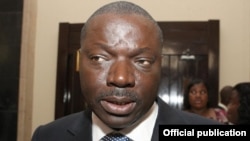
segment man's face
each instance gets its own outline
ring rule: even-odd
[[[81,46],[80,69],[80,73],[81,87],[86,101],[90,107],[102,121],[112,128],[124,128],[131,125],[140,119],[151,107],[157,95],[158,87],[160,81],[161,59],[161,48],[156,28],[151,22],[140,16],[132,15],[118,15],[106,14],[93,18],[87,30],[86,38],[82,41]]]

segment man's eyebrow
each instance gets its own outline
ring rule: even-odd
[[[152,52],[149,50],[151,49],[147,47],[143,47],[141,48],[137,48],[137,49],[132,51],[131,54],[132,55],[136,55],[146,52]]]
[[[150,48],[146,46],[145,47],[141,47],[139,48],[133,49],[130,51],[129,52],[130,55],[128,56],[135,56],[146,52],[150,52],[148,53],[152,52]],[[111,54],[114,54],[114,48],[116,47],[105,44],[101,43],[96,43],[93,45],[93,48],[100,48],[106,51]],[[129,51],[130,50],[129,47],[127,47]],[[92,47],[88,48],[91,49]],[[87,48],[86,52],[88,50]],[[84,48],[83,50],[85,50]]]
[[[82,47],[77,50],[81,52],[84,51],[86,51],[97,48],[101,48],[107,50],[112,47],[104,44],[99,43],[95,43],[91,45],[87,45],[86,47]]]

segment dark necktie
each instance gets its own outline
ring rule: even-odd
[[[114,132],[107,134],[107,135],[100,139],[100,141],[134,141],[132,140],[126,136],[120,133],[116,132]]]

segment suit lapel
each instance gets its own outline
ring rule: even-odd
[[[91,111],[89,110],[85,110],[87,111],[83,112],[83,118],[82,118],[78,121],[74,122],[70,128],[68,128],[68,132],[73,135],[73,136],[72,140],[75,141],[92,141],[92,124]]]
[[[184,122],[180,119],[180,117],[179,116],[173,108],[172,108],[167,104],[159,97],[158,96],[157,101],[159,109],[158,110],[158,114],[154,128],[152,138],[151,140],[154,141],[158,141],[159,139],[159,125],[174,124],[180,124]]]

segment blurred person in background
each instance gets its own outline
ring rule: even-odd
[[[218,104],[218,108],[220,108],[224,110],[226,113],[227,111],[227,106],[229,102],[233,88],[233,87],[229,85],[225,85],[227,86],[224,86],[221,90],[219,94],[220,94],[220,102]]]
[[[187,87],[184,95],[184,99],[183,110],[188,112],[197,114],[204,117],[218,121],[224,124],[226,124],[228,121],[226,115],[226,114],[222,109],[218,108],[211,107],[208,96],[209,94],[209,89],[207,83],[203,80],[198,78],[192,80]]]
[[[233,124],[250,124],[250,82],[241,82],[237,84],[233,87],[233,89],[232,94],[228,105],[227,108],[228,108],[227,117],[230,123]]]

